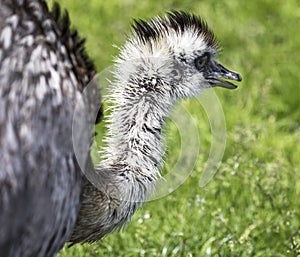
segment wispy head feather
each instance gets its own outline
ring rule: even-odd
[[[208,27],[206,22],[202,18],[192,14],[182,11],[169,11],[166,16],[162,17],[158,16],[148,21],[140,20],[134,20],[132,27],[135,34],[141,42],[145,43],[151,40],[155,41],[159,39],[166,34],[169,34],[172,30],[179,34],[184,32],[187,30],[191,30],[198,36],[202,36],[209,47],[217,47],[217,42],[215,38],[214,34]]]

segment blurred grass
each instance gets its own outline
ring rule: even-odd
[[[195,109],[193,101],[188,104],[190,112],[197,117],[201,139],[201,153],[194,171],[184,185],[170,195],[162,199],[148,203],[135,214],[133,220],[124,231],[115,233],[92,245],[77,245],[71,248],[64,248],[58,257],[119,256],[263,256],[300,256],[300,97],[300,48],[300,4],[297,0],[248,1],[246,5],[236,0],[218,1],[167,0],[163,1],[134,1],[60,0],[61,6],[69,11],[72,23],[87,40],[87,50],[96,63],[98,71],[112,64],[113,58],[119,51],[111,45],[122,45],[129,30],[131,18],[150,18],[155,15],[162,14],[171,9],[182,9],[201,15],[214,31],[223,48],[219,61],[243,74],[243,81],[237,91],[216,90],[222,104],[227,123],[227,145],[222,164],[213,180],[204,188],[200,188],[198,182],[209,151],[210,141],[209,126],[202,110]],[[168,133],[168,142],[169,146],[167,162],[176,151],[176,146],[179,141],[176,130],[171,127]]]

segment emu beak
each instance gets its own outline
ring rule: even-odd
[[[212,60],[209,65],[210,66],[205,77],[207,81],[211,86],[212,87],[217,87],[217,86],[229,89],[233,89],[237,88],[237,86],[229,81],[227,80],[242,81],[242,78],[240,74],[236,72],[230,70],[226,68],[219,63],[213,60]]]

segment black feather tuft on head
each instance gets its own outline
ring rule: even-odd
[[[133,29],[137,35],[144,43],[151,39],[155,39],[154,40],[160,37],[161,35],[160,27],[157,26],[163,24],[159,21],[155,27],[155,25],[153,20],[146,22],[148,21],[140,20],[134,20],[134,24],[132,26]]]
[[[215,38],[214,34],[208,27],[206,22],[201,18],[195,15],[182,11],[175,11],[175,10],[167,13],[166,17],[158,17],[153,19],[149,21],[139,20],[134,20],[132,27],[135,33],[141,41],[145,43],[150,40],[156,40],[160,38],[163,34],[163,32],[169,33],[170,30],[173,30],[179,33],[183,32],[188,29],[192,29],[198,36],[203,36],[208,46],[217,47],[217,42]]]
[[[168,19],[172,28],[176,31],[184,31],[185,29],[192,28],[199,35],[200,35],[204,36],[208,46],[216,47],[217,46],[217,42],[213,32],[210,30],[206,22],[200,17],[196,16],[197,15],[187,13],[183,11],[172,11],[168,13]]]

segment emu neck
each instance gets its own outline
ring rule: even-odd
[[[145,201],[152,193],[157,179],[160,175],[159,169],[162,164],[164,149],[161,132],[172,104],[168,99],[169,85],[165,85],[160,79],[156,79],[145,74],[140,74],[132,79],[132,76],[127,76],[128,80],[123,77],[127,74],[122,73],[114,84],[111,101],[112,111],[108,118],[108,133],[105,139],[106,145],[101,156],[103,158],[97,167],[94,180],[99,182],[98,187],[86,180],[83,189],[81,207],[74,232],[71,238],[71,242],[93,242],[122,226],[129,221],[139,205]],[[157,91],[162,89],[166,92]],[[128,69],[132,71],[137,69]]]
[[[141,96],[130,96],[131,92],[128,92],[124,89],[122,98],[116,99],[114,109],[110,117],[108,128],[107,146],[105,150],[106,154],[103,163],[105,167],[118,164],[126,166],[131,170],[138,173],[143,176],[149,177],[155,180],[159,173],[159,168],[161,165],[164,152],[164,146],[162,140],[162,130],[169,107],[169,104],[165,102],[160,102],[150,94],[146,94]]]

